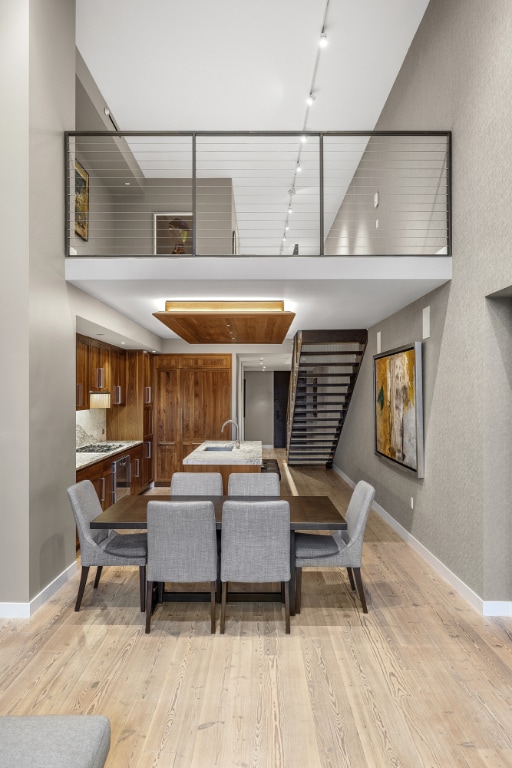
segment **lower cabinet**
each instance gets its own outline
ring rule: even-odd
[[[76,481],[80,482],[87,479],[91,481],[94,486],[103,511],[113,504],[114,490],[113,480],[114,480],[112,459],[100,461],[77,471],[76,476]]]

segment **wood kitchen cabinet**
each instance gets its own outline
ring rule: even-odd
[[[183,470],[182,459],[190,453],[205,440],[223,439],[220,429],[223,422],[231,416],[231,355],[205,355],[159,355],[155,359],[155,485],[168,485],[174,472]]]
[[[143,441],[141,458],[142,484],[144,489],[153,482],[153,376],[152,354],[142,350],[127,350],[125,358],[126,393],[124,406],[119,408],[111,408],[107,410],[107,436],[113,440],[139,440]]]
[[[111,406],[120,406],[126,404],[126,351],[115,347],[110,347],[110,373],[111,395]]]
[[[87,479],[91,481],[95,488],[103,511],[113,504],[114,491],[113,476],[113,460],[110,458],[81,469],[76,472],[76,482],[80,482]]]
[[[110,392],[111,381],[110,378],[110,345],[105,344],[94,339],[89,340],[90,353],[89,354],[89,384],[90,392],[102,393],[106,393]]]
[[[88,338],[77,335],[76,340],[76,410],[89,410],[89,364],[90,346]]]

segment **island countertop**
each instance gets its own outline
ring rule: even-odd
[[[231,441],[212,441],[205,441],[187,456],[183,460],[183,465],[262,465],[262,441],[242,441],[238,450]]]

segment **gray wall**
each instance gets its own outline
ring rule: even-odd
[[[3,370],[9,373],[0,378],[0,401],[4,404],[1,441],[2,533],[0,540],[0,601],[26,602],[57,576],[74,558],[74,529],[65,490],[74,477],[74,417],[73,392],[68,385],[74,374],[74,346],[71,316],[64,277],[63,240],[63,131],[74,126],[74,3],[52,0],[37,3],[26,0],[5,0],[0,6],[0,48],[5,66],[0,67],[0,99],[3,111],[1,151],[3,175],[1,206],[3,221],[1,239],[5,273],[1,289],[1,329]]]
[[[510,120],[512,5],[506,0],[487,1],[475,0],[431,0],[378,124],[377,129],[403,130],[453,130],[453,281],[370,330],[370,344],[334,463],[355,480],[363,477],[376,484],[376,500],[437,557],[484,600],[509,600],[512,592],[510,500],[512,494],[510,437],[512,433],[510,351],[512,326],[509,299],[489,299],[485,297],[512,284],[511,242],[512,238]],[[373,454],[372,358],[377,330],[382,332],[382,350],[421,338],[421,309],[431,305],[432,335],[424,344],[426,463],[425,479],[421,481],[383,462]],[[410,496],[415,496],[414,510],[410,509]]]
[[[274,438],[273,389],[273,372],[247,371],[244,376],[246,384],[245,401],[245,425],[244,434],[246,440],[261,440],[264,445],[272,446]]]

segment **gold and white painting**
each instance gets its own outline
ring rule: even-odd
[[[418,472],[418,476],[423,477],[423,446],[421,364],[421,343],[417,342],[411,346],[394,350],[374,357],[375,424],[376,452],[381,455],[410,469]]]

